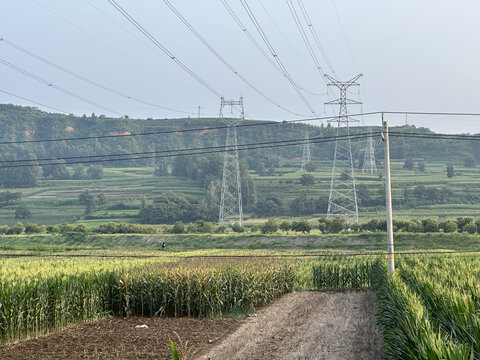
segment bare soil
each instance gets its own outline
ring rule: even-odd
[[[203,319],[181,318],[110,318],[82,324],[35,339],[19,342],[15,344],[0,347],[0,360],[11,359],[19,360],[60,359],[64,360],[77,359],[172,359],[169,341],[169,337],[180,347],[175,331],[179,336],[183,343],[187,342],[187,349],[196,353],[212,346],[207,340],[211,339],[215,340],[239,324],[240,320],[230,319]],[[138,325],[147,325],[148,328],[134,328]]]
[[[373,292],[345,292],[341,293],[315,292],[299,292],[286,295],[279,301],[259,311],[258,316],[245,319],[242,325],[219,341],[213,348],[198,356],[197,359],[219,360],[224,359],[274,359],[278,360],[305,359],[326,359],[333,360],[342,359],[369,360],[382,359],[383,352],[381,336],[376,327],[376,300]]]
[[[376,302],[374,292],[294,292],[258,311],[258,316],[241,320],[229,319],[155,318],[110,318],[82,324],[38,338],[0,347],[0,359],[28,360],[37,359],[172,359],[169,342],[170,337],[181,347],[175,333],[179,335],[183,343],[187,342],[188,353],[198,359],[227,360],[268,359],[282,360],[301,359],[327,359],[331,360],[344,359],[372,360],[381,359],[383,354],[381,337],[375,325]],[[147,325],[149,328],[134,328],[138,325]]]

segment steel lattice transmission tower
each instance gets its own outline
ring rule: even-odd
[[[237,137],[236,127],[244,118],[243,96],[238,100],[225,100],[222,96],[220,107],[220,117],[225,123],[227,127],[226,142],[224,157],[224,162],[222,182],[219,219],[219,225],[227,225],[237,221],[243,226],[243,216],[240,171],[238,158]],[[236,119],[226,119],[223,114],[223,110],[225,106],[236,107],[240,107],[240,118]]]
[[[311,163],[310,143],[309,138],[309,133],[307,130],[305,133],[305,142],[304,142],[302,158],[301,169],[303,171],[307,170],[306,169],[307,164]]]
[[[329,122],[338,122],[337,133],[337,137],[343,136],[336,139],[330,191],[327,214],[327,218],[343,217],[349,222],[358,222],[358,207],[355,184],[355,180],[349,129],[349,122],[358,122],[358,120],[350,119],[348,115],[347,105],[362,103],[347,98],[347,89],[352,86],[359,86],[357,80],[363,75],[360,74],[347,81],[339,81],[328,75],[324,75],[329,81],[328,86],[334,86],[338,88],[340,92],[340,96],[338,99],[325,103],[329,105],[339,105],[339,117]]]
[[[372,134],[372,130],[370,128],[370,135],[367,140],[367,145],[365,149],[364,159],[363,163],[362,172],[376,173],[377,171],[374,152],[374,147]]]

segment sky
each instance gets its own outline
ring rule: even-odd
[[[305,100],[301,98],[291,83],[262,55],[227,11],[221,0],[170,0],[171,4],[229,65],[229,69],[181,22],[163,0],[116,0],[119,5],[156,39],[158,45],[163,47],[213,91],[209,90],[176,63],[121,15],[108,0],[17,0],[3,2],[0,17],[0,75],[0,103],[34,106],[46,111],[55,111],[48,107],[79,115],[95,113],[110,116],[128,115],[132,118],[160,118],[197,117],[199,105],[201,117],[218,116],[221,95],[228,99],[244,98],[246,118],[258,119],[288,120],[315,116],[324,117],[338,114],[338,107],[323,104],[339,96],[334,86],[327,89],[323,72],[343,81],[362,73],[358,87],[351,87],[346,95],[364,104],[349,106],[350,113],[381,111],[459,112],[480,113],[480,98],[478,94],[480,50],[476,43],[480,29],[478,1],[414,0],[393,1],[389,0],[302,0],[331,67],[320,52],[301,14],[298,0],[292,0],[321,68],[317,69],[285,0],[243,0],[250,8],[272,47]],[[447,133],[480,133],[480,116],[442,116],[386,115],[391,127],[408,123]],[[267,53],[266,46],[239,0],[225,0],[251,35]],[[20,51],[18,46],[88,80],[81,80]],[[357,117],[359,125],[381,125],[380,116]],[[39,106],[11,94],[35,101]],[[7,63],[24,72],[12,69]]]

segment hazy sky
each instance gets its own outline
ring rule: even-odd
[[[363,110],[434,111],[480,112],[480,98],[478,94],[480,49],[478,45],[480,2],[471,0],[405,0],[399,1],[377,0],[302,0],[338,79],[346,80],[362,72],[360,91],[353,89],[350,98],[364,101]],[[135,28],[106,0],[17,0],[3,1],[0,16],[1,37],[69,70],[121,93],[158,105],[197,115],[197,107],[201,106],[201,115],[217,116],[220,100],[183,70]],[[119,4],[177,58],[208,84],[228,99],[244,96],[245,110],[250,118],[284,120],[298,117],[279,108],[256,93],[222,64],[178,19],[162,0],[116,0]],[[53,84],[103,107],[79,101],[0,63],[0,89],[75,114],[127,114],[131,117],[156,118],[189,116],[131,100],[96,87],[51,67],[23,53],[0,41],[0,58]],[[246,79],[275,102],[295,113],[308,117],[312,115],[290,84],[258,51],[225,9],[220,0],[169,0],[204,38]],[[334,98],[333,92],[326,96],[326,85],[316,68],[284,0],[246,0],[294,81],[305,90],[304,95],[319,116],[335,114],[338,108],[324,107],[323,103]],[[410,117],[407,122],[445,132],[480,132],[480,118]],[[226,0],[255,39],[265,47],[239,0]],[[27,105],[33,104],[0,92],[0,102]],[[332,74],[310,36],[309,37],[324,70]],[[380,125],[380,120],[378,116],[363,118],[364,125]],[[404,116],[388,117],[392,125],[402,124],[406,120]],[[351,113],[360,112],[361,107],[350,107]],[[298,10],[297,0],[292,0]]]

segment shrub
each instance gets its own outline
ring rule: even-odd
[[[306,220],[303,220],[299,221],[294,221],[292,224],[292,230],[297,231],[295,232],[310,233],[312,227]]]
[[[60,227],[57,225],[47,225],[46,228],[46,232],[50,234],[56,233],[60,233]]]
[[[280,229],[280,230],[284,231],[288,231],[292,229],[292,225],[288,220],[287,222],[286,220],[282,222],[279,227]]]
[[[243,233],[245,230],[245,228],[241,226],[238,222],[235,222],[232,226],[232,230],[236,233]]]
[[[182,221],[177,221],[172,228],[172,233],[177,234],[181,234],[186,232],[185,226]]]
[[[17,222],[16,224],[9,229],[9,234],[15,235],[19,235],[23,233],[24,231],[24,226],[21,222]]]
[[[456,231],[457,231],[457,224],[455,221],[451,220],[446,220],[448,221],[441,222],[439,225],[440,229],[442,229],[444,233],[452,233]]]
[[[278,230],[278,226],[276,221],[274,218],[270,218],[261,228],[262,233],[266,234],[267,233],[274,233]]]
[[[474,223],[472,222],[467,224],[463,227],[463,231],[469,233],[469,234],[473,234],[477,232],[477,225]]]
[[[7,234],[9,233],[9,229],[10,229],[8,225],[4,225],[0,226],[0,234]]]
[[[24,230],[25,234],[29,234],[40,233],[45,230],[45,229],[44,225],[42,229],[42,227],[37,225],[38,224],[27,223],[29,224],[25,225],[25,229]]]
[[[220,225],[216,227],[214,232],[218,234],[222,234],[226,232],[227,228],[227,226],[225,225]]]
[[[339,233],[344,230],[346,229],[346,224],[347,226],[346,219],[344,218],[336,216],[331,222],[329,227],[328,232],[333,233]]]
[[[424,230],[424,232],[438,232],[439,230],[439,224],[437,220],[433,219],[423,219],[422,222]]]

